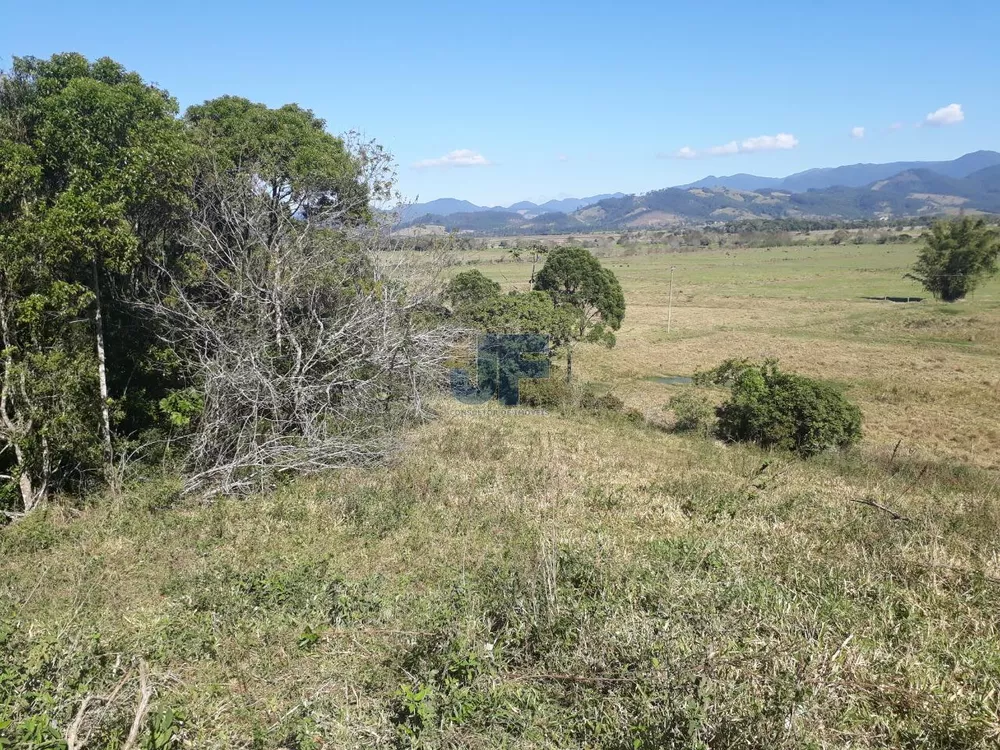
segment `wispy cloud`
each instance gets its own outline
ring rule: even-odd
[[[493,163],[480,153],[469,149],[456,149],[443,156],[417,161],[412,166],[417,169],[463,167],[489,166]]]
[[[888,130],[893,132],[897,131],[902,130],[905,126],[903,122],[895,122],[888,127]]]
[[[558,154],[556,159],[560,162],[568,162],[569,160],[569,156],[565,154]]]
[[[740,152],[772,151],[775,150],[788,150],[796,148],[800,143],[795,136],[785,133],[780,133],[775,136],[760,136],[744,140],[740,145]]]
[[[952,125],[960,123],[965,120],[965,115],[961,105],[954,103],[928,114],[923,122],[924,125],[938,127]]]
[[[857,126],[852,128],[850,134],[852,138],[857,139],[863,139],[865,136],[865,127],[861,126]]]
[[[751,153],[764,151],[787,150],[796,148],[799,144],[798,139],[793,135],[786,133],[780,133],[773,136],[766,135],[749,138],[739,141],[731,141],[725,144],[710,147],[700,150],[685,146],[670,154],[657,154],[662,158],[695,159],[731,155],[741,153]]]
[[[705,150],[704,154],[707,156],[724,156],[739,153],[740,147],[736,141],[732,141],[728,143],[718,146],[711,147]]]

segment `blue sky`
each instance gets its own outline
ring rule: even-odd
[[[994,1],[911,2],[717,2],[379,3],[215,1],[159,3],[49,1],[42,10],[26,3],[0,0],[0,65],[8,67],[11,55],[47,56],[58,51],[79,51],[92,58],[109,55],[171,91],[184,107],[223,94],[238,94],[273,106],[295,101],[324,117],[333,133],[355,128],[387,145],[399,162],[399,188],[411,198],[457,197],[488,205],[617,191],[639,192],[691,181],[706,175],[742,172],[779,176],[809,168],[867,161],[953,158],[975,149],[1000,149],[1000,4]],[[852,137],[852,128],[864,128],[863,137]]]

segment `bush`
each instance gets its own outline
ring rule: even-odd
[[[581,397],[580,404],[581,408],[591,411],[600,412],[612,412],[617,413],[624,411],[624,403],[622,399],[610,393],[598,396],[589,391],[585,391]]]
[[[457,274],[448,284],[444,294],[456,310],[466,307],[470,307],[499,296],[501,291],[501,286],[496,282],[486,277],[479,270],[469,270]]]
[[[571,387],[564,378],[555,373],[555,367],[549,377],[538,379],[523,379],[518,381],[519,401],[521,405],[537,408],[557,408],[565,405],[571,401],[572,395]]]
[[[833,448],[843,449],[853,445],[861,436],[861,411],[831,385],[799,375],[781,372],[776,361],[772,360],[757,364],[742,360],[728,360],[710,372],[698,376],[697,382],[727,385],[731,388],[731,397],[716,410],[718,421],[715,434],[727,441],[756,443],[766,448],[776,448],[793,451],[805,457]]]
[[[714,421],[714,410],[711,404],[704,398],[693,393],[686,392],[671,398],[667,408],[673,411],[675,416],[674,429],[679,432],[698,432],[707,437],[711,433]]]
[[[639,409],[631,408],[624,412],[625,419],[630,423],[636,425],[643,425],[647,421],[644,415]]]

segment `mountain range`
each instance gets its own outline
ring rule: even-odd
[[[526,218],[531,218],[547,213],[555,212],[570,213],[606,199],[625,197],[623,192],[591,196],[583,198],[568,198],[548,201],[539,205],[530,201],[521,201],[506,207],[499,206],[489,207],[476,205],[468,201],[450,198],[443,198],[424,203],[409,204],[400,209],[400,221],[405,224],[425,215],[449,216],[460,213],[487,212],[504,212],[518,214]]]
[[[450,231],[517,233],[552,233],[661,226],[690,223],[704,224],[754,218],[827,218],[847,220],[956,213],[960,210],[1000,214],[1000,152],[978,151],[947,162],[897,162],[885,164],[861,164],[805,171],[783,178],[768,178],[745,174],[707,178],[691,184],[634,195],[619,194],[551,202],[541,205],[525,202],[506,207],[485,208],[451,198],[412,206],[406,224],[443,226]]]
[[[992,151],[977,151],[950,161],[930,161],[898,162],[879,164],[857,164],[831,168],[812,169],[782,178],[761,177],[748,174],[740,174],[718,177],[712,176],[678,187],[685,188],[726,188],[751,191],[762,189],[771,189],[801,192],[812,189],[821,189],[838,186],[849,187],[862,187],[906,171],[925,169],[948,177],[963,178],[979,170],[1000,164],[1000,154]]]

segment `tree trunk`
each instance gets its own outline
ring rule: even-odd
[[[47,474],[40,488],[36,488],[22,446],[19,441],[22,435],[30,434],[32,427],[32,420],[25,422],[9,404],[9,399],[14,386],[14,373],[11,335],[7,323],[7,300],[0,294],[0,341],[4,354],[2,379],[0,379],[0,424],[3,428],[3,437],[13,449],[18,470],[18,488],[21,496],[24,513],[29,513],[43,500],[47,489]],[[49,457],[47,440],[43,443],[45,463],[43,470],[47,473]],[[21,391],[27,399],[23,381]]]
[[[284,322],[281,296],[280,292],[281,274],[280,260],[276,260],[275,265],[275,269],[273,282],[274,286],[272,293],[272,299],[274,307],[275,323],[275,341],[278,353],[281,354],[283,349],[282,343]]]
[[[572,344],[567,345],[567,357],[566,380],[567,384],[571,383],[572,373],[572,357],[573,351]]]
[[[280,294],[281,276],[281,250],[277,245],[278,225],[281,208],[281,202],[280,191],[276,182],[272,186],[272,209],[270,217],[270,227],[267,240],[267,250],[273,254],[274,262],[272,301],[274,307],[275,329],[275,344],[279,355],[283,350],[282,340],[283,336],[283,312]]]
[[[50,458],[47,438],[42,436],[43,462],[43,474],[37,487],[34,481],[30,470],[26,463],[24,453],[19,445],[14,444],[15,457],[18,465],[18,481],[19,489],[22,499],[22,505],[25,515],[31,512],[46,498],[48,486],[48,478],[50,470]]]
[[[106,474],[110,475],[113,459],[113,451],[110,421],[109,398],[106,369],[106,358],[100,283],[96,257],[93,263],[93,278],[95,298],[95,330],[101,412],[101,422],[104,468]]]

